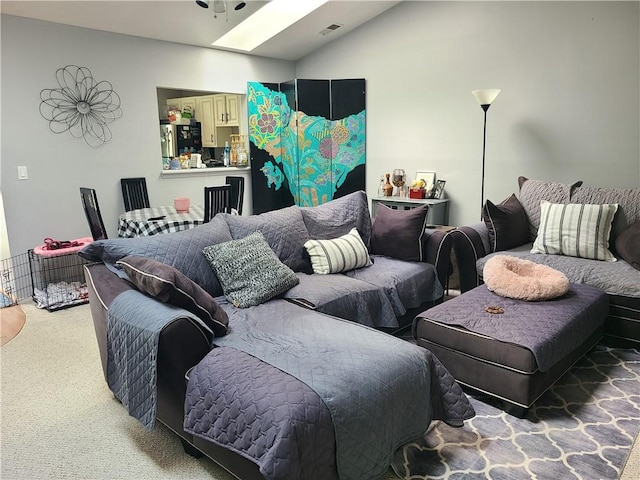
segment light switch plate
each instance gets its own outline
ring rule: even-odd
[[[24,180],[28,179],[28,175],[27,166],[17,166],[18,175],[18,179],[20,180]]]

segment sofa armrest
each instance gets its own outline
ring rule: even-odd
[[[476,264],[478,259],[483,257],[489,253],[489,239],[488,232],[485,223],[481,222],[473,225],[459,227],[449,233],[452,239],[452,248],[457,261],[459,277],[460,287],[461,292],[465,292],[474,288],[482,283],[480,278],[476,269]]]
[[[452,245],[452,239],[449,235],[450,232],[445,232],[433,229],[426,229],[424,233],[423,250],[423,261],[427,262],[435,266],[438,278],[442,286],[444,287],[451,272],[450,270],[451,266],[450,257]]]
[[[157,417],[175,431],[182,435],[183,405],[186,388],[185,373],[200,361],[210,350],[211,334],[191,319],[185,316],[170,323],[162,329],[159,338],[157,357]],[[88,290],[90,306],[104,374],[106,379],[107,349],[107,335],[108,309],[115,297],[124,291],[135,288],[132,284],[116,275],[100,262],[84,266]]]

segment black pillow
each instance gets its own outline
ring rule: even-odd
[[[408,210],[396,210],[381,204],[377,209],[372,229],[370,253],[408,261],[423,261],[423,256],[422,240],[427,221],[428,205],[424,205]]]
[[[141,291],[163,302],[183,308],[197,316],[211,329],[216,336],[222,336],[227,333],[228,325],[228,315],[206,291],[178,270],[171,266],[150,258],[135,256],[127,256],[117,261],[123,269],[132,283]]]
[[[498,205],[493,204],[490,200],[486,200],[483,210],[483,219],[488,230],[490,242],[490,247],[492,252],[503,251],[525,244],[529,241],[529,225],[525,211],[515,194],[513,194]]]
[[[636,222],[623,231],[615,240],[615,247],[617,252],[622,258],[624,260],[637,270],[640,270],[640,222]]]

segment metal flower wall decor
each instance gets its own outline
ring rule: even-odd
[[[54,133],[62,133],[67,131],[75,138],[83,138],[90,147],[99,147],[113,138],[108,125],[121,117],[120,98],[108,81],[96,81],[88,68],[69,65],[55,71],[59,88],[43,89],[40,94],[42,101],[39,108],[42,116],[49,121],[49,128]]]

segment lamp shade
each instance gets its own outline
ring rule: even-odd
[[[492,103],[501,91],[500,89],[481,89],[472,91],[472,93],[478,102],[481,106],[486,105],[491,105]]]

